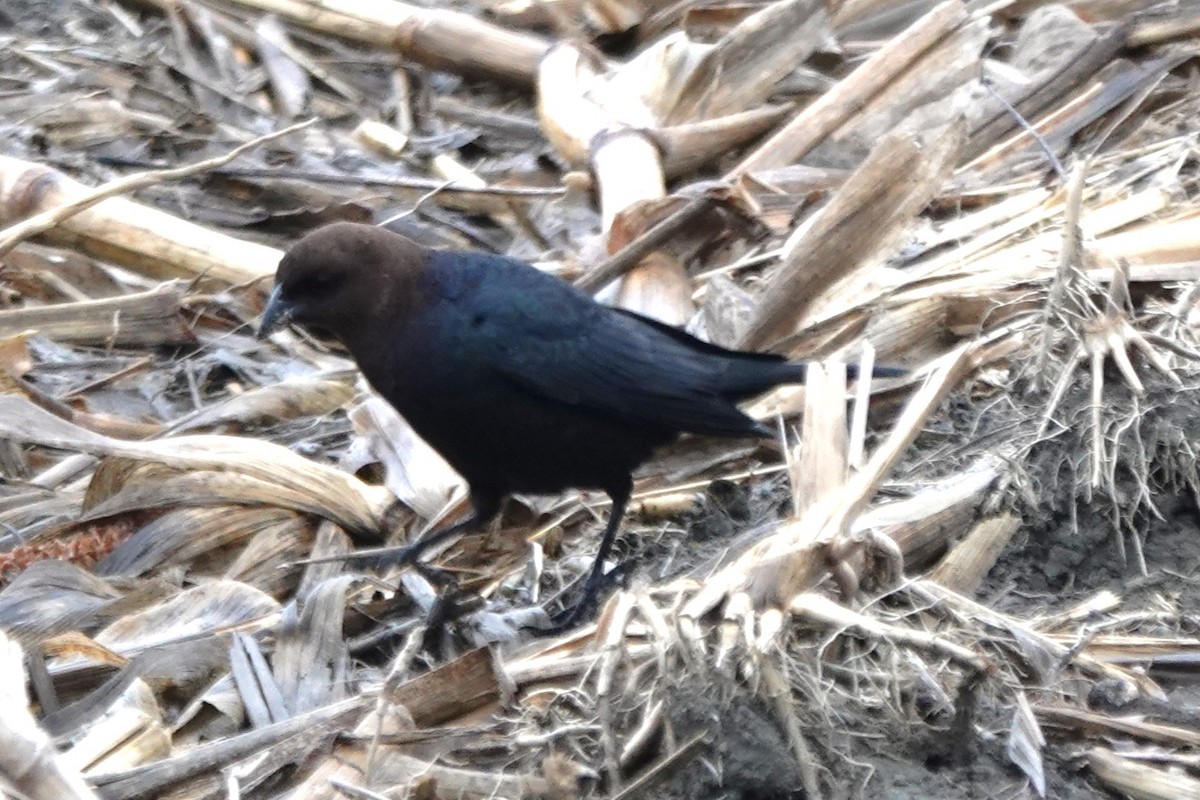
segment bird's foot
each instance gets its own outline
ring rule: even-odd
[[[626,560],[606,573],[594,572],[588,577],[578,598],[573,602],[567,603],[561,611],[550,616],[550,626],[525,628],[537,636],[555,636],[566,632],[576,627],[588,618],[601,606],[601,602],[611,589],[618,586],[624,587],[631,572],[632,561]]]
[[[445,593],[461,594],[457,581],[451,573],[427,563],[417,561],[412,563],[412,569],[423,577],[433,586]]]
[[[547,637],[560,635],[573,629],[589,615],[594,609],[592,603],[587,602],[587,598],[581,598],[581,600],[566,607],[556,614],[551,616],[548,626],[529,629],[538,635]]]
[[[448,572],[424,565],[414,565],[417,570],[432,584],[439,589],[436,599],[427,612],[425,623],[425,647],[436,657],[443,658],[446,642],[452,631],[451,625],[482,606],[482,600],[479,596],[464,591],[453,576]]]
[[[564,609],[557,614],[550,616],[547,623],[525,625],[520,629],[537,637],[552,637],[564,634],[574,629],[583,619],[588,608],[579,602]]]

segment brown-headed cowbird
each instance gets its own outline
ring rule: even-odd
[[[776,355],[739,352],[709,344],[675,328],[631,312],[601,305],[579,289],[518,260],[475,252],[426,249],[400,235],[367,224],[335,223],[304,236],[282,259],[258,335],[263,336],[286,321],[331,333],[348,348],[368,382],[469,482],[473,514],[460,523],[429,534],[406,548],[377,548],[355,554],[373,558],[390,551],[401,561],[412,561],[429,545],[492,520],[508,493],[554,494],[568,488],[600,489],[612,499],[612,510],[578,608],[583,608],[603,580],[603,568],[632,490],[631,473],[659,447],[683,432],[720,436],[770,436],[771,430],[742,413],[735,405],[780,384],[804,380],[805,367]]]

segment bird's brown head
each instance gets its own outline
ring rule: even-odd
[[[351,347],[356,333],[367,319],[379,320],[402,314],[411,300],[425,262],[426,250],[403,236],[374,226],[339,221],[305,236],[288,251],[278,265],[274,286],[258,330],[259,339],[288,323],[329,333]]]

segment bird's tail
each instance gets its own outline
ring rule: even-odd
[[[725,373],[722,387],[729,397],[738,401],[752,397],[780,385],[804,383],[807,375],[807,364],[803,362],[790,362],[781,358],[767,360],[760,354],[754,354],[753,358],[732,358]],[[873,377],[898,377],[907,374],[905,369],[876,365],[872,369]],[[847,376],[852,379],[859,376],[859,364],[849,363],[847,367]]]
[[[888,377],[901,377],[907,374],[908,371],[902,368],[885,366],[875,364],[872,369],[872,376],[877,378]],[[847,376],[852,379],[858,377],[860,373],[859,365],[854,363],[849,363],[847,366]]]
[[[730,399],[740,401],[762,393],[779,385],[804,382],[807,369],[805,364],[798,362],[788,362],[782,357],[748,353],[735,355],[729,358],[721,376],[721,392]]]

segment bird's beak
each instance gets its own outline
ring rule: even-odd
[[[273,331],[287,323],[293,313],[293,307],[286,301],[282,297],[280,286],[276,286],[270,295],[257,332],[258,339],[264,339]]]

